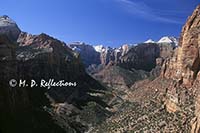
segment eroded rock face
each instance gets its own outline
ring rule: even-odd
[[[16,60],[16,55],[17,43],[12,41],[5,35],[0,35],[0,49],[1,53],[0,58],[1,56],[0,63],[0,81],[1,79],[0,86],[1,86],[0,93],[0,108],[1,112],[0,117],[0,132],[21,132],[22,130],[26,132],[39,131],[43,132],[44,131],[53,131],[63,132],[65,131],[55,124],[48,114],[43,110],[36,110],[39,108],[45,103],[48,105],[48,103],[42,95],[45,91],[42,89],[37,89],[33,91],[27,88],[21,88],[17,87],[13,88],[8,84],[9,80],[14,79],[27,78],[30,73],[28,74],[24,68],[28,65],[24,65],[31,63],[23,63]],[[38,100],[41,102],[36,102]]]
[[[165,61],[163,67],[162,76],[165,78],[172,79],[175,83],[173,87],[169,87],[168,90],[168,94],[170,94],[174,97],[171,101],[175,100],[173,99],[178,99],[178,100],[175,105],[180,105],[182,102],[182,105],[186,104],[187,101],[191,100],[191,98],[187,99],[184,99],[190,94],[185,94],[181,96],[180,92],[186,89],[187,93],[191,93],[193,95],[194,99],[193,103],[195,103],[195,113],[194,113],[196,117],[191,121],[192,128],[191,131],[193,133],[199,133],[200,131],[200,115],[199,117],[200,111],[199,112],[200,105],[199,98],[200,76],[199,78],[200,72],[199,74],[200,66],[200,4],[194,11],[193,13],[188,19],[182,30],[180,39],[179,46],[175,51],[173,57],[170,59]],[[172,104],[168,104],[166,105],[170,107],[168,109],[172,108],[173,106]],[[177,111],[176,109],[173,111]]]
[[[195,10],[191,17],[188,18],[187,22],[183,28],[182,31],[180,39],[179,47],[175,53],[173,57],[170,61],[166,61],[167,66],[168,66],[164,72],[164,76],[168,78],[172,78],[176,80],[181,80],[179,81],[184,82],[182,84],[188,87],[191,86],[196,78],[199,71],[200,65],[199,51],[200,41],[200,6],[198,6]]]
[[[160,49],[158,45],[156,44],[151,43],[149,44],[140,44],[137,46],[131,48],[121,59],[119,65],[125,68],[131,69],[129,68],[131,68],[144,70],[149,71],[156,66],[156,57],[157,59],[160,55]]]
[[[104,67],[105,66],[111,61],[116,62],[114,63],[118,63],[120,60],[122,56],[123,56],[129,51],[130,47],[128,44],[125,44],[120,47],[118,48],[105,47],[102,45],[94,46],[95,50],[100,53],[100,57],[101,63]]]
[[[7,36],[0,36],[0,81],[1,79],[0,86],[1,86],[0,93],[0,108],[1,112],[0,117],[0,131],[5,132],[18,132],[23,131],[27,132],[31,131],[46,132],[59,132],[57,133],[66,132],[82,132],[87,131],[90,125],[98,121],[94,120],[95,115],[100,115],[96,112],[101,112],[101,116],[100,119],[104,119],[107,112],[102,110],[102,109],[108,105],[103,101],[99,95],[103,95],[105,88],[87,74],[86,73],[79,57],[79,55],[74,52],[64,43],[56,39],[45,34],[33,35],[25,33],[21,33],[17,41],[11,42]],[[19,87],[11,88],[8,83],[10,79],[17,79],[15,80],[23,79],[29,82],[32,78],[39,84],[42,78],[47,81],[52,78],[56,81],[64,80],[67,82],[77,82],[77,86],[61,87],[53,87],[49,90],[38,86],[33,88],[27,87],[21,88]],[[84,113],[97,109],[99,111],[93,112],[94,117],[89,120],[85,117]]]

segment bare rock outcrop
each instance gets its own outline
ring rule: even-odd
[[[21,31],[18,27],[16,23],[10,18],[6,15],[2,16],[0,18],[0,34],[8,35],[6,36],[11,40],[12,40],[16,41],[18,37],[21,32]]]
[[[156,58],[158,58],[160,54],[160,49],[158,45],[153,43],[148,43],[150,44],[143,43],[145,44],[138,44],[138,45],[131,48],[130,49],[123,57],[122,55],[119,65],[124,68],[129,69],[133,68],[139,70],[151,71],[156,65]]]
[[[189,17],[185,25],[182,30],[180,40],[179,46],[175,53],[173,57],[170,61],[166,61],[164,67],[163,76],[167,78],[171,78],[175,80],[179,80],[181,83],[187,87],[193,86],[192,85],[193,83],[196,78],[199,71],[200,63],[199,53],[200,41],[200,6],[198,6],[195,10],[191,17]],[[167,68],[166,66],[167,64]]]
[[[199,91],[200,84],[199,79],[200,81],[200,72],[199,74],[200,66],[200,4],[194,11],[193,13],[188,19],[182,30],[178,49],[176,49],[172,58],[164,62],[162,74],[161,76],[168,79],[172,79],[175,83],[173,87],[169,87],[168,90],[168,94],[170,94],[174,97],[172,101],[175,99],[177,99],[176,105],[180,105],[182,102],[182,105],[186,104],[189,99],[188,99],[184,101],[189,94],[188,93],[192,94],[194,98],[195,112],[194,111],[195,116],[191,122],[192,129],[191,130],[192,133],[199,133],[200,131],[200,99],[199,101],[200,95],[200,89]],[[181,95],[181,91],[185,90],[186,89],[187,93],[188,94]],[[169,109],[175,105],[173,104],[165,104],[167,105]],[[177,111],[176,109],[173,111]]]

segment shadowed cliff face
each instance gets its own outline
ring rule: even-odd
[[[156,58],[158,58],[160,54],[160,50],[158,45],[156,44],[139,44],[139,45],[132,48],[123,56],[119,64],[121,66],[127,69],[133,68],[138,69],[149,71],[156,66]]]
[[[88,45],[84,43],[76,42],[78,43],[70,44],[68,45],[75,51],[80,54],[81,59],[83,62],[86,68],[93,64],[99,65],[101,63],[100,60],[100,53],[99,53],[96,51],[95,50],[91,45]]]
[[[28,75],[24,70],[20,70],[19,62],[16,59],[16,54],[17,44],[10,41],[7,37],[8,36],[0,36],[0,44],[2,52],[1,51],[0,68],[0,81],[1,79],[0,86],[0,111],[1,109],[0,117],[0,121],[1,125],[0,128],[2,133],[11,132],[40,132],[47,131],[52,132],[56,131],[61,132],[65,132],[59,126],[55,125],[53,121],[48,114],[44,112],[45,111],[41,108],[44,103],[47,104],[48,102],[42,94],[46,91],[42,89],[33,91],[37,93],[37,95],[31,94],[32,89],[28,88],[19,88],[17,87],[13,88],[8,85],[10,79],[14,79],[25,78],[20,76],[25,74]],[[38,99],[39,102],[36,103],[33,99]]]
[[[1,80],[0,84],[1,88],[0,93],[0,105],[1,113],[0,122],[1,124],[0,129],[3,133],[6,132],[62,132],[82,132],[88,129],[88,124],[95,124],[96,120],[95,117],[87,121],[84,117],[84,111],[88,106],[92,105],[88,103],[94,103],[96,104],[87,110],[93,111],[93,107],[99,106],[98,113],[93,115],[99,115],[101,112],[101,119],[104,118],[106,111],[102,110],[108,105],[97,95],[90,95],[90,93],[104,95],[105,88],[96,81],[86,74],[83,66],[77,54],[75,53],[62,42],[45,34],[36,35],[32,35],[25,33],[21,33],[17,42],[11,42],[7,36],[0,36],[0,80]],[[64,87],[52,87],[50,89],[39,87],[10,87],[8,83],[10,79],[22,80],[26,80],[29,84],[32,78],[39,83],[42,78],[47,81],[52,78],[56,81],[64,80],[67,82],[76,82],[78,86]],[[76,120],[78,116],[80,120]],[[59,113],[61,109],[62,113]]]

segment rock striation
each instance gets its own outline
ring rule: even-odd
[[[140,44],[136,46],[131,48],[121,59],[119,63],[119,65],[125,68],[129,69],[131,68],[144,70],[149,71],[153,68],[155,67],[156,63],[156,58],[158,58],[160,54],[160,50],[158,45],[157,44],[149,43],[150,44],[143,43],[145,44]]]
[[[200,9],[199,5],[195,10],[191,17],[189,17],[187,21],[182,30],[180,40],[179,46],[175,53],[173,57],[170,61],[166,61],[165,63],[167,66],[163,73],[163,77],[164,76],[167,78],[172,78],[175,80],[179,80],[184,85],[188,87],[192,86],[192,85],[194,81],[197,77],[199,70],[200,65],[199,56],[199,37],[200,29],[199,31],[200,23]]]

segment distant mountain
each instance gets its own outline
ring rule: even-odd
[[[157,41],[155,41],[151,39],[149,39],[143,43],[156,43],[161,44],[159,43],[164,43],[168,44],[173,45],[173,47],[179,46],[178,45],[178,40],[179,42],[178,38],[171,36],[165,36],[161,38]]]
[[[130,47],[129,45],[122,45],[121,47],[117,48],[105,47],[102,45],[100,45],[94,46],[83,43],[77,42],[73,43],[68,44],[68,46],[73,50],[80,54],[80,56],[87,70],[91,71],[89,72],[94,72],[90,70],[92,70],[98,68],[98,69],[106,66],[110,61],[119,62],[121,57],[127,53]],[[100,67],[97,66],[100,65]],[[94,68],[95,67],[97,68]]]
[[[158,42],[159,43],[163,43],[172,44],[174,46],[178,46],[178,39],[174,37],[164,36],[166,37],[162,37]]]
[[[176,46],[178,42],[178,40],[174,37],[163,37],[157,42],[156,42],[151,39],[148,40],[143,43],[140,43],[136,45],[131,45],[125,44],[121,46],[118,48],[107,47],[102,45],[98,45],[94,46],[81,42],[77,42],[69,44],[68,44],[72,49],[73,50],[80,54],[80,56],[83,62],[88,73],[96,73],[103,69],[105,66],[109,64],[109,62],[113,62],[120,65],[125,67],[144,70],[149,71],[155,67],[156,62],[156,58],[160,57],[164,59],[172,55],[173,50]],[[156,51],[152,51],[150,52],[145,49],[153,46],[158,48],[158,50]],[[148,56],[147,56],[143,58],[142,57],[148,52]],[[149,59],[152,57],[151,61]],[[144,46],[144,48],[141,47]],[[146,65],[146,67],[143,66]]]
[[[80,54],[80,58],[81,58],[86,68],[93,64],[99,65],[100,63],[101,65],[100,54],[100,53],[96,51],[93,47],[93,46],[86,44],[82,42],[76,42],[68,44],[69,47],[73,49],[71,50],[73,50]]]
[[[154,40],[150,39],[148,39],[148,40],[143,43],[156,43]]]
[[[160,57],[160,49],[159,45],[158,45],[154,43],[142,43],[144,44],[139,44],[136,46],[131,47],[126,54],[123,55],[118,63],[121,66],[127,69],[131,69],[133,68],[139,70],[152,71],[150,70],[156,66],[156,58]]]
[[[96,51],[100,53],[104,51],[106,48],[102,45],[95,45],[97,46],[93,46]]]

